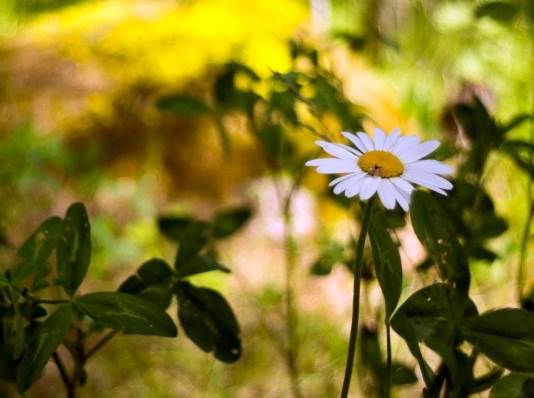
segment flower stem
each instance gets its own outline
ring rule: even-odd
[[[286,260],[285,291],[286,295],[285,299],[286,309],[287,346],[286,355],[287,364],[289,373],[291,390],[293,398],[301,398],[301,393],[299,383],[299,375],[298,360],[299,342],[297,329],[298,325],[298,320],[294,300],[294,285],[293,287],[294,272],[297,260],[297,252],[296,243],[291,233],[291,216],[288,206],[284,211],[285,228],[286,234],[285,238]]]
[[[348,395],[352,373],[353,366],[358,332],[360,288],[362,271],[363,251],[368,230],[372,206],[373,206],[373,199],[370,199],[366,207],[363,221],[360,233],[356,247],[356,256],[354,270],[353,301],[351,328],[350,332],[349,343],[345,373],[341,394],[341,398],[346,398]]]
[[[390,325],[388,321],[386,324],[386,335],[387,351],[386,374],[386,397],[388,398],[391,396],[392,374],[392,366],[391,343],[391,336]]]

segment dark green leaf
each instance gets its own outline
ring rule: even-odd
[[[199,98],[188,95],[171,95],[159,99],[155,105],[160,109],[181,116],[197,116],[207,114],[211,112],[210,107],[203,101]]]
[[[417,382],[418,380],[413,368],[401,363],[392,363],[392,383],[396,385],[402,385],[413,384]]]
[[[208,224],[201,222],[193,222],[184,231],[180,240],[179,248],[175,262],[175,267],[176,269],[190,261],[201,251],[207,242],[208,238]]]
[[[0,287],[8,286],[9,285],[9,281],[6,276],[3,272],[0,272]]]
[[[12,281],[18,281],[24,279],[32,273],[39,271],[42,268],[47,266],[47,262],[57,245],[61,236],[62,220],[58,217],[51,217],[44,221],[25,243],[21,247],[17,253],[17,262],[12,271]]]
[[[410,296],[402,305],[392,319],[391,323],[394,329],[402,336],[402,335],[397,329],[397,325],[396,318],[401,314],[407,317],[415,332],[418,341],[422,341],[431,348],[440,353],[447,352],[452,345],[454,336],[452,319],[450,315],[449,294],[447,287],[443,284],[435,284],[419,290]]]
[[[23,302],[20,307],[20,312],[23,317],[29,319],[41,317],[47,315],[45,308],[41,306],[34,303],[27,302]]]
[[[321,252],[318,259],[314,263],[311,268],[311,273],[315,275],[326,275],[330,273],[334,265],[343,261],[344,257],[344,247],[340,244],[336,242],[330,242]]]
[[[446,284],[434,284],[419,290],[410,296],[397,310],[391,320],[392,327],[406,342],[411,352],[417,359],[422,370],[427,387],[432,379],[430,370],[422,356],[417,342],[422,342],[430,348],[440,354],[456,377],[459,371],[457,368],[462,360],[456,351],[455,346],[460,342],[459,335],[459,329],[464,320],[476,314],[476,308],[472,301],[459,298],[454,290],[450,291]]]
[[[129,277],[119,286],[118,291],[120,292],[132,294],[136,294],[140,292],[145,288],[147,287],[147,284],[140,279],[138,275],[133,275]]]
[[[369,230],[369,234],[375,268],[375,272],[385,300],[386,314],[386,319],[388,322],[398,303],[402,288],[402,269],[398,249],[385,227],[384,219],[378,213],[374,213],[371,218],[371,224]]]
[[[534,145],[530,143],[522,141],[514,141],[510,140],[504,142],[501,148],[506,153],[514,160],[517,165],[525,171],[530,174],[531,177],[534,177],[534,164],[531,157],[532,153],[534,153]]]
[[[504,370],[500,368],[494,368],[486,374],[475,379],[471,388],[469,392],[472,394],[481,392],[493,386],[502,375]]]
[[[390,321],[393,328],[405,341],[411,353],[415,357],[419,364],[423,377],[426,386],[430,386],[432,382],[433,376],[432,370],[423,357],[419,345],[418,336],[410,319],[399,310]]]
[[[170,278],[172,274],[172,270],[170,266],[163,260],[157,258],[153,258],[145,262],[141,265],[137,271],[137,274],[145,286],[161,283],[166,281]],[[130,283],[134,283],[132,280]]]
[[[364,36],[358,35],[348,32],[338,32],[333,34],[335,37],[340,39],[346,43],[350,48],[353,51],[357,52],[363,50],[365,46],[368,42],[368,39]]]
[[[186,334],[197,346],[206,352],[214,352],[215,357],[224,362],[234,362],[241,356],[241,346],[238,323],[231,308],[222,295],[211,289],[196,287],[186,282],[181,282],[176,285],[176,293],[179,304],[178,316]]]
[[[90,263],[91,253],[91,245],[90,226],[87,212],[84,205],[78,202],[73,204],[68,208],[63,225],[62,237],[58,245],[57,258],[58,275],[63,284],[65,290],[71,297],[83,281]]]
[[[35,339],[28,347],[17,372],[17,390],[22,393],[27,390],[40,375],[43,369],[51,356],[56,350],[69,330],[73,313],[72,305],[68,304],[61,307],[44,322],[38,327]]]
[[[172,299],[172,293],[168,287],[162,286],[149,286],[138,294],[138,298],[139,297],[153,303],[165,311],[169,306]]]
[[[507,132],[512,130],[524,123],[524,122],[532,119],[532,116],[528,114],[519,114],[514,117],[507,123],[499,127],[503,132]]]
[[[467,254],[471,257],[480,260],[485,260],[491,262],[492,262],[497,259],[498,256],[492,251],[481,246],[476,246],[474,247],[469,247],[467,250]]]
[[[412,205],[411,216],[414,229],[419,239],[423,244],[430,255],[439,267],[442,277],[446,280],[453,282],[458,291],[466,294],[469,288],[470,276],[467,260],[464,252],[456,236],[456,232],[451,224],[449,216],[436,199],[431,194],[421,191],[415,191],[412,196]]]
[[[190,224],[195,222],[192,218],[183,216],[183,217],[162,216],[158,218],[158,226],[160,231],[169,239],[175,241],[181,241],[183,234],[186,229]]]
[[[251,113],[255,103],[261,98],[258,95],[251,91],[245,91],[240,89],[235,86],[235,79],[237,75],[244,75],[252,81],[257,81],[259,78],[253,70],[242,64],[232,62],[225,65],[215,82],[214,89],[214,96],[219,106],[224,109],[239,109],[249,114]]]
[[[184,264],[178,265],[176,267],[176,275],[181,278],[193,275],[211,271],[217,270],[225,272],[230,272],[230,270],[223,265],[214,260],[211,256],[207,255],[199,255]]]
[[[534,313],[521,309],[506,308],[485,313],[467,320],[462,330],[464,336],[478,351],[483,353],[499,365],[514,371],[527,372],[534,372]]]
[[[212,228],[212,233],[215,238],[224,238],[234,233],[239,229],[250,219],[251,211],[248,207],[238,207],[240,208],[228,209],[217,213],[214,218]]]
[[[13,306],[13,320],[10,340],[13,347],[12,359],[16,360],[23,354],[25,347],[25,341],[24,322],[19,303],[18,302],[18,294],[12,290],[11,291]]]
[[[523,386],[527,380],[531,379],[530,375],[515,373],[511,373],[498,380],[495,384],[492,389],[490,393],[490,398],[533,398],[528,396],[523,393]]]
[[[488,1],[484,2],[477,7],[475,14],[477,18],[488,17],[502,23],[508,23],[512,21],[516,16],[520,10],[519,6],[513,2],[509,1],[502,1]]]
[[[534,378],[530,377],[523,383],[522,390],[523,394],[528,398],[534,398]]]
[[[93,293],[82,296],[75,301],[75,305],[84,313],[103,326],[133,334],[150,335],[154,335],[168,337],[173,337],[177,335],[177,330],[172,320],[165,311],[156,305],[139,297],[124,293],[116,292],[103,292],[99,293]]]

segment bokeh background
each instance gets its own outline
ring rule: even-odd
[[[90,211],[94,252],[90,272],[80,291],[113,290],[145,260],[154,256],[172,259],[176,248],[159,233],[156,220],[160,214],[190,214],[204,219],[225,206],[248,205],[254,214],[243,230],[218,244],[221,261],[233,271],[229,275],[213,273],[193,277],[193,281],[218,289],[230,300],[242,327],[243,357],[233,365],[223,364],[198,349],[182,335],[170,340],[121,335],[88,363],[89,382],[80,390],[79,397],[291,397],[284,353],[286,256],[284,238],[287,226],[276,189],[292,179],[282,172],[273,173],[239,115],[225,115],[224,123],[233,147],[228,153],[221,145],[216,124],[209,116],[179,117],[157,108],[158,99],[175,91],[209,100],[213,82],[225,64],[233,61],[248,65],[262,78],[293,69],[289,41],[303,42],[316,49],[323,67],[339,78],[344,96],[360,110],[364,129],[398,127],[411,134],[453,142],[457,149],[472,145],[451,122],[447,109],[454,103],[477,95],[498,120],[507,121],[519,114],[532,113],[534,101],[534,51],[529,0],[504,2],[514,5],[487,9],[479,1],[364,0],[1,0],[0,7],[0,227],[2,252],[9,253],[49,214],[62,214],[72,201],[83,201]],[[348,243],[353,232],[350,211],[317,194],[324,189],[325,179],[309,174],[293,197],[291,228],[298,252],[293,278],[294,297],[297,314],[299,384],[304,397],[336,397],[342,380],[349,327],[352,278],[348,268],[338,263],[324,272],[311,272],[318,253],[332,238]],[[489,243],[497,258],[472,262],[473,296],[479,310],[518,303],[517,271],[531,197],[529,176],[503,154],[491,153],[481,181],[495,202],[496,212],[508,222],[509,230]],[[415,269],[425,256],[409,224],[398,232],[405,276],[403,297],[438,277]],[[371,333],[378,328],[376,314],[382,303],[377,283],[365,283],[362,321]],[[57,397],[64,393],[55,368],[49,367],[26,397]],[[354,396],[371,396],[373,381],[363,368],[354,387]],[[394,336],[394,358],[416,368],[402,341]],[[421,390],[421,381],[396,387],[397,396],[408,397]],[[296,140],[304,148],[313,147],[314,135],[300,131]],[[510,137],[527,138],[531,127],[527,121],[510,133]],[[323,120],[325,130],[336,132],[340,125],[327,115]],[[526,292],[534,280],[534,272],[527,272],[521,286]],[[534,260],[526,255],[527,270]]]

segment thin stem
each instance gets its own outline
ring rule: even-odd
[[[52,355],[53,358],[59,371],[61,378],[66,389],[68,398],[74,398],[74,392],[72,388],[71,389],[71,384],[72,384],[65,367],[58,353],[54,352]]]
[[[354,270],[353,301],[352,306],[352,317],[348,351],[345,373],[341,394],[341,398],[346,398],[348,395],[352,373],[358,331],[360,290],[362,269],[363,253],[366,238],[368,230],[372,206],[373,206],[373,199],[370,199],[366,207],[363,221],[356,248],[356,256]]]
[[[117,330],[113,330],[108,333],[100,340],[90,349],[85,353],[85,359],[86,361],[112,339],[118,332]]]
[[[287,346],[286,355],[292,393],[294,398],[300,398],[301,394],[299,385],[298,354],[299,342],[297,332],[298,319],[294,304],[293,289],[293,276],[297,258],[296,248],[296,244],[291,232],[291,220],[290,209],[289,206],[284,210],[285,230],[286,267],[285,282],[286,303],[287,331]]]
[[[391,342],[391,333],[389,321],[386,325],[386,332],[387,352],[386,375],[386,397],[388,398],[391,396],[392,374],[392,365]]]

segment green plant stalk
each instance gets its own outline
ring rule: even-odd
[[[294,304],[293,289],[293,276],[297,258],[297,254],[296,243],[291,233],[291,218],[289,206],[284,209],[285,233],[286,265],[285,271],[286,319],[287,343],[286,358],[290,379],[290,384],[293,397],[298,398],[302,396],[299,385],[298,354],[299,344],[297,332],[298,319]]]
[[[352,310],[352,317],[348,351],[344,379],[341,394],[341,398],[347,398],[349,391],[357,340],[359,317],[359,310],[360,290],[362,270],[363,254],[364,246],[368,231],[371,212],[373,205],[373,199],[370,199],[366,207],[363,221],[360,233],[356,247],[356,255],[354,271],[353,297]]]
[[[387,398],[391,397],[392,374],[392,365],[391,342],[391,328],[388,320],[386,323],[386,337],[387,351],[386,374],[386,387],[385,389]]]

